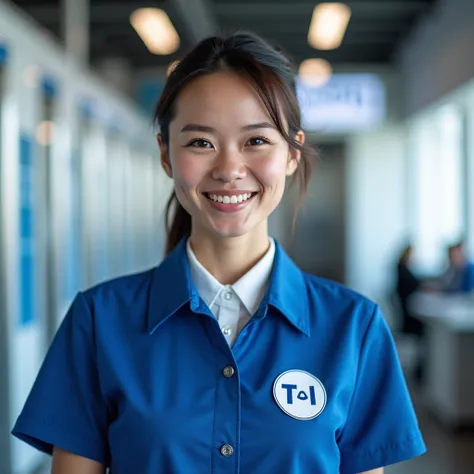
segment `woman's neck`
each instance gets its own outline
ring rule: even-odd
[[[255,265],[265,254],[268,250],[270,245],[268,234],[265,228],[265,232],[259,232],[257,236],[252,232],[242,236],[225,238],[213,236],[203,232],[192,232],[190,239],[191,248],[199,261],[222,285],[233,284],[237,281]]]

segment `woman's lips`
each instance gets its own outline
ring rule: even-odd
[[[212,192],[203,193],[212,207],[221,212],[236,212],[241,210],[248,206],[254,199],[258,192],[244,191],[227,191],[222,193]]]

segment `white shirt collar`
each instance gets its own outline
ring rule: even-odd
[[[264,256],[244,275],[233,285],[231,286],[251,316],[254,314],[263,298],[267,289],[273,265],[275,250],[275,245],[274,240],[270,238],[270,247]],[[225,287],[211,274],[205,269],[195,256],[188,239],[186,248],[190,266],[191,277],[196,288],[203,301],[210,307],[218,294]]]

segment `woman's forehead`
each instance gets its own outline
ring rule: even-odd
[[[177,99],[175,111],[175,121],[180,122],[187,121],[211,123],[217,125],[229,122],[240,128],[250,122],[261,121],[272,121],[262,100],[249,82],[235,73],[225,71],[200,77],[192,81],[182,90]]]

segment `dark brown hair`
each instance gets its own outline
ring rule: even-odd
[[[290,147],[301,151],[301,160],[294,177],[298,179],[300,186],[300,201],[306,193],[315,157],[315,151],[307,143],[302,147],[296,139],[297,132],[301,130],[301,115],[296,93],[295,73],[289,60],[281,53],[258,36],[248,32],[240,32],[227,37],[211,37],[204,40],[182,59],[169,76],[156,108],[154,120],[159,125],[164,146],[169,145],[169,125],[173,117],[175,103],[180,92],[192,80],[198,77],[214,73],[224,69],[234,71],[248,80],[258,94],[277,128]],[[173,250],[182,238],[191,235],[191,217],[177,200],[174,191],[167,204],[166,216],[167,241],[165,250],[166,256]],[[171,226],[169,216],[175,207]],[[299,202],[295,214],[299,207]]]

